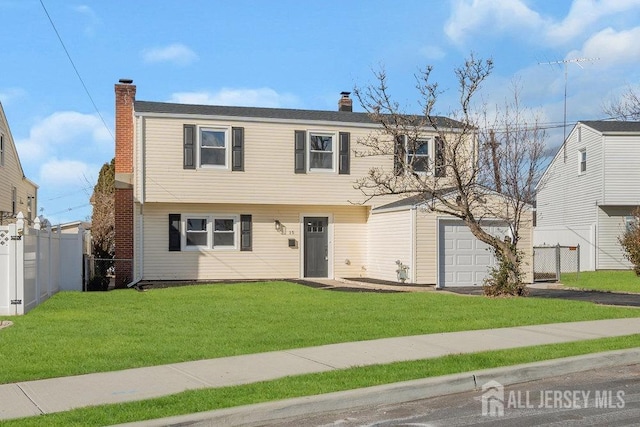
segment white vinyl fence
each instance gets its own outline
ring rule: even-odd
[[[82,290],[83,246],[83,231],[81,227],[77,234],[67,234],[51,232],[50,224],[42,218],[36,218],[32,229],[25,224],[23,214],[19,213],[15,224],[0,227],[0,316],[25,314],[60,290]]]

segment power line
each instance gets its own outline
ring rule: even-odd
[[[85,83],[78,70],[55,25],[42,0],[39,1],[48,19],[51,24],[56,35],[62,47],[76,74],[84,89],[94,108],[101,120],[103,124],[111,136],[112,140],[115,140],[114,136],[98,108]]]

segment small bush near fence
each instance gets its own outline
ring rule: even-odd
[[[633,264],[636,275],[640,277],[640,208],[633,210],[633,220],[627,224],[627,228],[624,234],[618,239],[625,251],[625,257]]]
[[[115,259],[88,257],[85,273],[86,291],[105,291],[116,288],[124,288],[130,281],[130,274],[121,274],[119,278],[117,273],[124,272],[131,272],[132,260],[128,259]]]

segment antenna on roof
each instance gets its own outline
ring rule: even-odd
[[[560,60],[556,61],[546,62],[539,62],[538,65],[545,65],[564,64],[564,109],[563,132],[563,150],[564,162],[566,162],[566,147],[565,143],[566,137],[567,115],[567,91],[568,69],[568,63],[574,63],[581,68],[585,68],[579,63],[584,62],[591,62],[599,60],[601,58],[576,58],[574,59]]]

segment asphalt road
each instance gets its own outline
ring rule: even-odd
[[[307,426],[342,427],[368,426],[373,427],[402,426],[462,426],[475,425],[508,426],[635,426],[640,425],[640,365],[636,364],[582,372],[554,378],[513,385],[501,389],[496,385],[492,388],[493,400],[484,397],[485,412],[494,411],[494,416],[483,414],[483,391],[463,393],[392,405],[382,405],[359,408],[353,410],[328,413],[253,425],[292,427]]]

